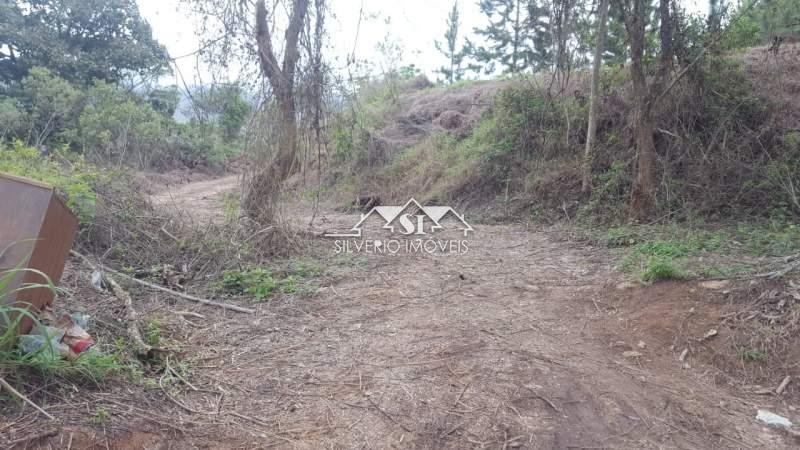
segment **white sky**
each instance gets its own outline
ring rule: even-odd
[[[443,40],[446,19],[452,4],[452,0],[329,0],[328,32],[332,39],[332,49],[335,67],[343,67],[346,56],[353,51],[360,10],[363,5],[363,15],[355,51],[356,58],[372,61],[378,66],[381,58],[376,46],[387,34],[403,48],[402,60],[396,67],[413,63],[431,78],[435,79],[434,70],[444,64],[444,57],[434,48],[434,40]],[[199,47],[199,40],[195,34],[194,20],[177,0],[137,0],[143,17],[151,24],[156,39],[167,47],[173,57],[191,53]],[[478,8],[478,0],[460,0],[461,28],[460,37],[471,36],[474,27],[484,25],[485,19]],[[198,83],[196,57],[179,59],[179,68],[188,83]],[[708,0],[680,0],[681,4],[691,11],[705,12]],[[200,74],[208,73],[200,67]]]

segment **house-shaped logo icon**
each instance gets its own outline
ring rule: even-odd
[[[361,237],[365,220],[375,215],[379,216],[384,222],[382,228],[394,233],[421,235],[425,235],[443,229],[442,221],[452,216],[466,237],[473,229],[466,221],[463,214],[459,214],[450,206],[423,206],[413,198],[401,206],[374,206],[367,214],[362,214],[360,220],[346,233],[327,233],[327,237]]]

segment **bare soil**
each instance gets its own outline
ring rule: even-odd
[[[167,185],[163,190],[150,197],[154,204],[173,211],[178,211],[182,217],[193,222],[213,220],[218,221],[224,217],[223,204],[223,195],[235,192],[240,184],[240,175],[229,175],[224,177],[174,185]]]
[[[285,294],[256,306],[256,315],[237,314],[137,293],[143,315],[160,313],[165,328],[185,340],[181,356],[191,367],[187,386],[180,393],[120,384],[99,392],[80,389],[64,400],[75,411],[48,436],[34,437],[48,426],[28,408],[0,419],[0,435],[6,444],[22,438],[19,448],[142,448],[691,448],[794,448],[797,442],[779,431],[765,428],[755,420],[756,410],[763,407],[798,421],[796,382],[782,395],[757,395],[729,382],[698,339],[736,305],[729,292],[750,292],[736,284],[709,288],[693,283],[667,283],[645,286],[628,283],[614,269],[608,252],[569,240],[562,233],[531,230],[522,225],[474,225],[467,253],[450,255],[404,254],[340,255],[329,260],[336,280],[307,298]],[[157,196],[155,201],[189,210],[196,220],[212,220],[218,212],[217,196],[236,187],[235,177],[186,185]],[[327,230],[347,230],[359,216],[325,211],[316,222]],[[308,224],[309,209],[291,206],[291,213],[298,224]],[[330,238],[314,241],[316,254],[334,254]],[[107,424],[88,422],[100,406],[111,415]],[[77,274],[64,283],[76,291],[85,277]],[[677,359],[687,343],[694,345],[682,363]],[[201,317],[173,314],[179,310],[200,313]],[[48,410],[58,418],[63,409],[53,408]]]

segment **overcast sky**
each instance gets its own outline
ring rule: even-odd
[[[379,63],[380,58],[376,46],[387,34],[403,48],[402,61],[398,66],[413,63],[430,77],[435,78],[434,71],[445,62],[443,56],[434,48],[434,40],[443,40],[446,19],[452,4],[452,0],[329,0],[331,15],[327,24],[333,47],[334,66],[343,67],[346,56],[353,51],[354,45],[356,57]],[[199,40],[195,33],[195,21],[177,0],[138,0],[141,14],[151,24],[156,39],[167,47],[173,57],[188,54],[197,49]],[[485,19],[480,12],[477,0],[460,0],[461,24],[461,35],[471,34],[474,27],[484,25]],[[196,58],[184,58],[179,60],[179,68],[190,84],[196,82],[197,63]],[[681,4],[691,11],[705,11],[707,0],[681,0]],[[363,15],[357,41],[356,32],[362,7]],[[200,73],[206,73],[201,66]]]

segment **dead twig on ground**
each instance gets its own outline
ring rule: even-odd
[[[142,280],[126,275],[102,265],[96,265],[103,270],[131,281],[146,287],[164,292],[176,297],[202,304],[217,307],[242,313],[252,314],[256,311],[252,309],[230,304],[222,303],[205,299],[187,294],[182,293]],[[74,250],[70,250],[70,254],[79,258],[88,265],[94,268],[94,264],[85,256]]]
[[[0,385],[13,395],[31,406],[36,410],[51,420],[56,420],[55,417],[48,413],[36,404],[23,394],[18,391],[5,380],[4,378],[0,377]]]
[[[51,437],[57,435],[59,430],[57,429],[51,429],[46,431],[38,433],[34,435],[28,436],[8,442],[8,448],[12,448],[20,444],[26,444],[25,447],[32,442],[38,441],[41,439]]]
[[[791,381],[791,376],[787,375],[782,381],[775,391],[776,394],[781,395]]]
[[[413,431],[398,421],[393,417],[381,408],[368,396],[364,396],[368,402],[372,405],[372,407],[376,410],[383,416],[407,432],[412,433]],[[347,404],[351,406],[363,407],[364,406],[357,405]],[[366,408],[369,409],[369,407]]]

